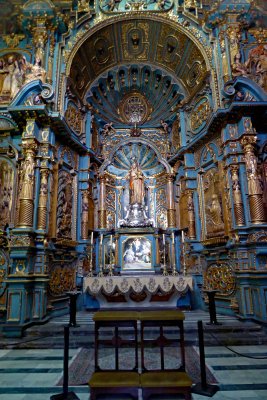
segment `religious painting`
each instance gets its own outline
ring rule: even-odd
[[[141,237],[131,237],[127,238],[123,244],[123,269],[132,270],[140,270],[151,269],[152,265],[151,264],[151,258],[152,250],[151,241],[145,238]]]
[[[6,160],[0,159],[0,228],[4,228],[7,224],[10,225],[11,219],[13,193],[14,175],[14,171],[12,167]]]

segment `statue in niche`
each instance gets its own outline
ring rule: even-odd
[[[25,161],[23,165],[23,173],[22,171],[23,177],[23,182],[21,194],[21,197],[27,199],[31,199],[33,196],[34,176],[34,160],[32,154],[27,154]]]
[[[2,89],[0,94],[1,96],[5,96],[10,98],[14,98],[17,93],[22,85],[23,81],[23,75],[24,71],[20,69],[20,65],[18,61],[15,57],[14,55],[9,55],[5,64],[3,61],[3,64],[1,68],[1,73],[6,75],[2,79]]]
[[[130,204],[142,204],[143,202],[145,192],[144,183],[144,176],[142,171],[136,159],[137,158],[133,158],[133,162],[129,172],[126,177],[129,179],[130,202]]]
[[[125,208],[126,215],[124,219],[118,221],[118,226],[121,227],[128,226],[132,227],[145,226],[153,226],[154,222],[153,219],[149,218],[146,213],[147,209],[144,205],[145,191],[145,184],[144,182],[145,178],[143,173],[135,157],[133,157],[131,167],[128,173],[126,174],[125,179],[129,180],[129,206]]]

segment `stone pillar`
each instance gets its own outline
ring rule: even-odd
[[[106,199],[106,192],[105,175],[101,175],[99,179],[100,179],[100,183],[99,200],[98,220],[98,224],[100,229],[106,229],[106,203],[105,205]]]
[[[22,167],[22,184],[19,203],[19,216],[18,227],[33,227],[34,195],[34,187],[35,179],[34,175],[35,167],[35,155],[37,148],[37,146],[34,140],[28,140],[23,143],[23,150],[25,157]]]
[[[175,211],[174,196],[173,183],[174,175],[172,174],[168,174],[167,177],[167,215],[168,227],[170,228],[174,228],[176,225]]]
[[[243,147],[245,155],[246,170],[248,183],[248,188],[249,202],[250,210],[251,222],[255,224],[260,224],[265,223],[265,215],[263,201],[263,194],[261,182],[257,169],[257,158],[254,153],[254,147],[257,140],[257,135],[245,135],[241,140],[241,144]]]
[[[234,208],[235,222],[237,226],[241,226],[245,225],[245,220],[243,204],[240,186],[239,179],[239,169],[238,165],[231,165],[230,168],[231,178],[232,182],[232,186],[233,202]]]
[[[190,191],[188,191],[187,202],[188,220],[188,236],[190,239],[194,239],[196,238],[195,221],[194,203],[193,198],[193,193],[190,189]]]
[[[40,188],[39,192],[38,213],[38,218],[37,229],[44,230],[46,230],[47,224],[47,209],[48,189],[48,184],[49,170],[47,169],[41,169],[40,172]]]
[[[89,195],[88,190],[83,190],[82,193],[82,212],[81,231],[81,237],[83,240],[87,240],[88,238],[88,233],[89,209]]]

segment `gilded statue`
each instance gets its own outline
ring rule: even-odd
[[[142,171],[136,159],[137,158],[133,158],[133,161],[130,169],[126,177],[129,181],[130,199],[130,204],[137,204],[135,203],[142,204],[143,202],[145,193],[144,186],[144,176]]]
[[[223,224],[222,215],[222,211],[219,199],[217,194],[213,194],[211,204],[209,208],[209,211],[212,223],[215,225],[219,225]]]
[[[21,193],[21,198],[26,199],[32,199],[33,197],[34,174],[34,160],[31,154],[28,154],[23,165],[23,183]]]

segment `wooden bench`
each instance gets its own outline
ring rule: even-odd
[[[99,311],[94,315],[93,319],[95,323],[95,370],[89,382],[91,396],[90,399],[95,400],[97,395],[109,393],[110,394],[129,394],[133,399],[138,399],[138,389],[140,386],[140,377],[138,371],[138,333],[137,329],[138,313],[133,311]],[[115,353],[115,369],[101,369],[99,365],[99,348],[101,344],[108,346],[110,345],[114,347]],[[124,370],[120,369],[119,360],[119,348],[125,345],[130,345],[134,347],[134,364],[132,370]],[[134,339],[122,339],[119,335],[119,329],[123,327],[133,327]],[[99,329],[108,327],[114,329],[114,336],[110,339],[99,339]]]
[[[182,312],[174,310],[162,310],[160,311],[147,311],[139,313],[139,318],[141,322],[141,363],[142,373],[140,377],[140,383],[142,388],[143,400],[147,400],[151,395],[155,394],[159,395],[166,394],[183,394],[187,400],[191,400],[191,391],[192,381],[185,371],[185,357],[184,334],[184,326],[183,328],[184,315]],[[164,348],[174,342],[180,345],[181,366],[175,369],[165,369],[165,363]],[[159,346],[160,352],[160,368],[148,370],[145,365],[145,349],[146,345],[154,345]],[[164,337],[164,327],[175,327],[179,329],[179,336],[173,339]],[[159,335],[156,339],[145,337],[145,328],[155,328],[159,328]]]

